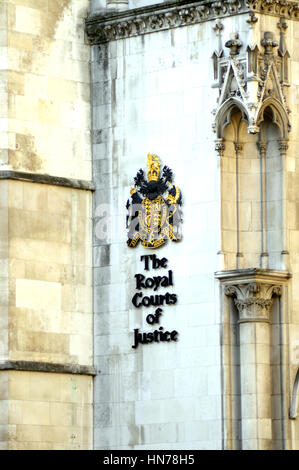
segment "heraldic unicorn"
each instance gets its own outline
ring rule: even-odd
[[[134,179],[135,185],[131,189],[131,197],[127,202],[126,207],[128,211],[127,220],[128,238],[127,243],[129,247],[134,248],[141,239],[142,246],[149,248],[157,248],[161,246],[169,239],[173,242],[181,241],[180,225],[181,223],[181,210],[182,200],[181,193],[178,187],[172,184],[173,177],[172,170],[165,165],[162,170],[162,175],[160,178],[160,170],[161,162],[157,155],[152,154],[148,154],[147,159],[148,170],[146,180],[144,172],[141,168]]]

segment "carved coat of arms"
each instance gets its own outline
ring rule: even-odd
[[[128,212],[127,219],[128,238],[127,242],[128,246],[134,248],[141,239],[142,246],[148,248],[157,248],[163,245],[168,238],[175,243],[181,239],[180,227],[181,221],[181,210],[182,200],[181,193],[178,187],[172,184],[173,176],[172,170],[165,165],[162,170],[162,176],[160,176],[160,160],[156,155],[148,154],[147,161],[148,171],[146,180],[144,172],[141,168],[134,179],[135,185],[131,189],[131,197],[127,202],[126,208]]]

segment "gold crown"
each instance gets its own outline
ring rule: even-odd
[[[148,174],[147,172],[148,181],[156,181],[159,179],[160,167],[161,164],[159,159],[156,155],[148,153],[147,158]]]

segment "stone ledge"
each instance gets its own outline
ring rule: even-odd
[[[69,187],[69,188],[86,190],[93,191],[95,190],[95,186],[91,181],[81,180],[41,174],[22,172],[11,170],[0,170],[0,180],[16,180],[28,182],[44,184],[60,186]]]
[[[4,362],[0,362],[0,371],[6,371],[10,370],[19,371],[42,372],[68,374],[96,376],[96,370],[91,366],[87,366],[75,364],[58,364],[45,362],[25,361],[6,361]]]
[[[185,0],[152,5],[120,12],[113,12],[105,10],[103,13],[88,17],[85,21],[85,28],[88,39],[92,45],[104,43],[114,40],[126,38],[188,25],[195,24],[215,19],[242,13],[251,13],[255,12],[259,13],[285,17],[289,19],[299,20],[299,2],[296,0],[224,0],[220,1],[208,0],[202,1]]]
[[[292,277],[292,274],[287,271],[281,270],[276,270],[256,268],[249,268],[245,269],[238,269],[234,270],[222,271],[215,272],[215,277],[222,282],[235,282],[251,280],[253,279],[266,280],[270,279],[278,282],[287,280]]]

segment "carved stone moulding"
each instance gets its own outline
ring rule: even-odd
[[[85,27],[87,35],[91,44],[98,44],[110,41],[110,40],[119,39],[171,28],[198,23],[219,17],[228,16],[238,13],[250,11],[245,0],[200,1],[184,0],[178,4],[177,2],[153,5],[115,13],[109,12],[87,18]]]
[[[297,0],[226,0],[216,1],[211,0],[201,1],[184,0],[180,2],[170,2],[163,4],[152,5],[120,12],[104,11],[106,12],[87,18],[85,26],[86,33],[91,44],[100,44],[114,40],[182,26],[190,24],[194,24],[210,20],[241,13],[247,13],[251,14],[252,21],[255,22],[254,12],[279,16],[291,19],[299,19],[299,4]]]
[[[224,296],[232,297],[239,314],[239,323],[250,322],[269,322],[272,303],[275,296],[281,296],[283,291],[282,287],[292,275],[286,271],[281,271],[262,269],[239,269],[241,270],[225,271],[215,273],[215,277],[220,280],[223,287]]]
[[[213,127],[218,139],[222,138],[224,129],[230,121],[232,113],[237,107],[242,115],[242,119],[248,123],[248,133],[258,133],[266,111],[271,110],[272,119],[280,129],[282,138],[287,140],[291,125],[289,118],[290,110],[288,106],[286,89],[289,85],[288,81],[289,71],[289,55],[285,38],[285,32],[287,25],[283,20],[277,25],[280,30],[280,43],[275,37],[274,33],[270,31],[265,31],[259,44],[247,45],[242,43],[237,32],[233,33],[230,40],[225,43],[225,48],[229,50],[229,54],[222,51],[215,51],[212,57],[213,61],[215,82],[212,88],[219,88],[219,96],[217,102],[217,107],[214,111],[215,118]]]
[[[246,0],[246,5],[256,12],[266,13],[271,14],[288,17],[289,18],[299,18],[299,5],[297,0],[291,0],[293,1],[287,0]]]
[[[245,283],[240,283],[228,286],[225,286],[224,292],[226,296],[234,297],[234,301],[239,313],[239,323],[253,321],[264,321],[268,322],[270,319],[270,312],[272,304],[272,297],[275,295],[280,296],[282,291],[281,286],[270,283],[258,282]]]

